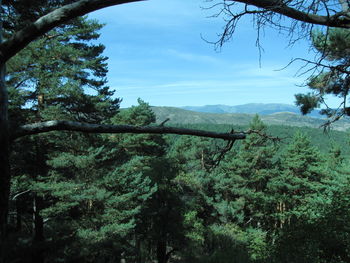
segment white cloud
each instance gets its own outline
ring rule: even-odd
[[[263,54],[262,65],[260,69],[257,49],[254,46],[256,34],[250,27],[251,23],[246,18],[239,26],[237,33],[231,43],[226,44],[221,53],[216,53],[211,45],[206,43],[200,38],[200,34],[211,40],[217,40],[217,33],[221,31],[223,23],[220,19],[206,19],[214,10],[205,12],[200,9],[200,5],[206,5],[204,0],[153,0],[108,8],[94,13],[90,16],[107,23],[101,38],[107,47],[106,54],[109,58],[110,72],[108,77],[111,86],[116,88],[116,95],[123,97],[125,102],[141,97],[147,100],[152,104],[163,105],[227,103],[232,105],[244,102],[265,102],[269,101],[291,103],[294,99],[293,94],[299,92],[295,84],[301,84],[305,77],[297,78],[293,76],[297,71],[294,66],[282,71],[276,71],[284,66],[290,59],[291,53],[287,50],[281,50],[281,39],[269,33],[266,48],[267,52]]]
[[[168,55],[182,59],[187,61],[194,62],[214,63],[221,63],[221,66],[223,62],[224,64],[224,61],[217,58],[213,56],[206,55],[193,53],[187,52],[183,52],[173,49],[168,49],[164,52]]]
[[[220,96],[220,93],[233,93],[242,95],[264,93],[283,93],[283,89],[291,89],[296,90],[294,78],[284,77],[280,77],[278,78],[263,79],[257,78],[234,78],[227,80],[217,80],[213,79],[201,80],[178,81],[166,83],[156,83],[150,84],[150,83],[139,85],[124,85],[116,88],[117,92],[122,92],[129,95],[141,94],[153,94],[169,96],[176,94],[198,94],[199,96],[214,95]]]

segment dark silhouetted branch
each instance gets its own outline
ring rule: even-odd
[[[158,125],[160,126],[164,126],[166,122],[170,121],[170,118],[167,118]]]
[[[97,10],[111,6],[124,4],[127,3],[144,1],[146,0],[81,0],[73,3],[65,5],[55,10],[40,18],[33,23],[29,25],[21,30],[15,33],[7,40],[0,44],[0,62],[4,63],[5,62],[25,47],[32,41],[39,37],[43,35],[55,27],[66,22],[71,19],[84,15]]]
[[[200,130],[170,127],[158,126],[143,126],[121,125],[92,124],[68,121],[64,121],[52,120],[54,121],[39,122],[37,123],[24,125],[17,128],[11,136],[12,140],[25,136],[43,133],[53,131],[75,131],[89,133],[140,133],[163,134],[169,134],[188,135],[221,139],[228,140],[234,140],[245,139],[246,136],[244,132],[230,133],[220,133]]]
[[[280,14],[299,21],[308,23],[313,24],[322,25],[332,27],[350,28],[349,10],[344,11],[344,10],[337,12],[332,15],[319,15],[299,10],[288,5],[289,2],[292,6],[296,1],[269,0],[232,0],[232,2],[239,2],[250,5]],[[300,1],[306,4],[311,4],[306,1]]]

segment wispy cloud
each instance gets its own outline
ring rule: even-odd
[[[202,54],[186,52],[182,52],[178,50],[172,49],[169,49],[165,50],[165,53],[173,57],[174,57],[188,61],[192,62],[196,62],[200,63],[204,62],[205,63],[224,63],[224,61],[213,56],[206,55]]]
[[[294,84],[288,84],[284,79],[267,81],[255,80],[248,81],[240,79],[241,80],[229,81],[211,80],[185,81],[155,85],[129,86],[117,87],[117,92],[125,101],[124,106],[129,106],[135,102],[137,97],[140,97],[154,105],[182,106],[187,105],[222,104],[234,105],[252,102],[279,102],[291,104],[294,100],[294,95],[296,91]],[[300,88],[299,92],[304,92],[306,89]]]
[[[214,47],[201,39],[201,33],[207,39],[215,41],[224,23],[218,19],[206,19],[209,15],[213,14],[214,10],[204,11],[199,7],[205,5],[205,0],[182,1],[178,0],[153,0],[112,7],[96,12],[90,16],[108,24],[102,32],[101,39],[106,46],[106,55],[110,57],[109,64],[110,71],[108,78],[111,86],[116,89],[117,96],[124,97],[124,107],[134,103],[138,96],[155,105],[194,105],[219,103],[226,104],[236,104],[252,102],[275,102],[292,103],[294,99],[293,94],[306,90],[295,85],[301,84],[305,77],[298,78],[294,76],[297,70],[294,66],[282,71],[275,71],[285,66],[289,62],[292,55],[302,57],[306,50],[305,43],[299,49],[302,53],[292,52],[283,48],[285,41],[281,43],[281,36],[277,36],[268,31],[268,37],[264,42],[266,51],[263,55],[262,68],[259,67],[259,59],[257,50],[255,46],[256,36],[256,31],[252,30],[249,19],[245,19],[236,32],[232,42],[226,44],[221,53],[215,52]]]
[[[226,101],[228,97],[233,97],[242,99],[247,102],[254,101],[265,101],[269,99],[275,98],[280,98],[281,94],[291,96],[286,98],[289,103],[293,100],[293,96],[296,92],[295,79],[287,77],[280,77],[261,80],[263,79],[257,78],[234,78],[226,80],[209,79],[203,80],[202,79],[185,81],[178,81],[167,83],[149,83],[141,85],[128,85],[116,87],[117,93],[123,94],[126,100],[130,97],[141,96],[146,93],[148,97],[161,97],[163,102],[162,105],[172,105],[177,106],[181,100],[185,100],[191,97],[200,97],[208,101],[213,100],[219,100]],[[174,98],[172,102],[168,102],[168,98]],[[300,87],[300,92],[305,91],[306,90]]]

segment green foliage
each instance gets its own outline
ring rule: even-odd
[[[296,101],[296,105],[301,107],[300,108],[301,112],[305,115],[311,112],[313,109],[318,108],[319,108],[320,104],[319,98],[313,94],[309,93],[307,94],[297,94],[295,95]],[[311,82],[310,85],[311,87]]]
[[[328,66],[320,73],[312,77],[309,81],[308,85],[312,92],[307,94],[296,94],[296,102],[298,106],[300,106],[303,114],[309,113],[313,109],[325,104],[325,96],[330,95],[342,98],[345,103],[349,92],[349,76],[348,72],[349,66],[349,50],[350,31],[347,29],[331,29],[324,32],[317,30],[313,31],[312,36],[313,46],[324,58],[330,62]],[[350,116],[350,108],[343,102],[338,109],[326,108],[320,112],[330,118],[331,117]]]
[[[292,139],[276,144],[260,135],[271,130],[278,132],[284,129],[290,133],[290,128],[266,127],[256,115],[249,128],[260,132],[250,134],[247,139],[238,144],[217,164],[217,158],[226,144],[202,138],[171,136],[164,138],[158,135],[115,135],[91,136],[55,133],[46,138],[50,141],[69,135],[71,139],[54,144],[59,150],[45,149],[47,176],[29,177],[20,171],[35,171],[35,167],[21,168],[13,183],[13,191],[19,192],[30,188],[30,195],[23,194],[22,204],[31,204],[30,196],[34,193],[45,201],[40,213],[45,220],[45,242],[46,260],[73,262],[110,262],[124,259],[134,262],[165,261],[170,258],[179,262],[310,262],[319,263],[348,261],[349,239],[349,211],[348,206],[349,166],[340,148],[331,142],[328,152],[321,153],[313,144],[310,138],[301,132],[295,134]],[[148,104],[140,100],[140,105],[125,110],[111,119],[112,123],[152,125],[155,118]],[[31,238],[22,231],[22,237],[14,239],[15,247],[26,255],[25,244],[31,244]],[[311,129],[303,129],[310,132],[314,140],[318,140],[318,135]],[[30,214],[22,209],[23,220],[28,220]]]
[[[193,243],[198,246],[202,245],[204,241],[205,227],[204,229],[203,220],[199,218],[198,219],[197,211],[192,210],[184,214],[184,226],[188,229],[186,233],[186,238],[188,238],[189,239],[191,243]]]
[[[324,224],[324,212],[329,209],[341,185],[346,186],[346,170],[342,151],[334,143],[330,136],[313,129],[304,128],[300,131],[308,132],[308,137],[302,132],[295,133],[292,139],[287,138],[276,144],[257,134],[253,134],[227,154],[218,167],[210,171],[203,166],[203,160],[206,160],[204,153],[210,153],[210,145],[201,139],[186,137],[176,139],[172,136],[168,139],[173,143],[172,155],[181,171],[177,179],[184,190],[190,191],[189,204],[192,209],[187,216],[191,215],[194,226],[207,226],[207,230],[203,235],[201,231],[192,232],[195,252],[185,254],[185,261],[200,262],[346,262],[346,243],[343,238],[348,234],[342,234],[341,238],[328,236],[324,239],[325,229],[340,229],[337,221],[332,217]],[[272,131],[276,134],[291,134],[296,131],[291,127],[267,127],[256,117],[249,128],[264,132]],[[348,212],[345,208],[338,216],[345,219]],[[322,154],[313,142],[319,142],[323,149]],[[330,240],[341,246],[336,250]],[[349,233],[345,228],[341,228],[342,233]],[[204,128],[200,124],[191,128]],[[214,130],[214,126],[204,125]],[[224,128],[215,126],[217,130]],[[347,143],[346,136],[343,143]],[[348,225],[344,221],[342,226]]]
[[[98,123],[105,122],[117,113],[120,99],[112,99],[113,92],[106,85],[107,64],[106,59],[102,54],[104,47],[100,45],[91,44],[91,41],[99,37],[98,31],[103,26],[95,21],[79,18],[67,25],[51,31],[45,36],[32,43],[8,62],[7,67],[7,84],[9,91],[11,104],[10,115],[15,123],[20,113],[29,117],[21,123],[36,121],[40,118],[42,120],[60,119],[81,121]]]
[[[281,151],[291,142],[296,132],[300,132],[306,135],[311,140],[311,144],[316,147],[323,153],[327,154],[331,150],[334,145],[347,145],[349,142],[349,136],[347,132],[338,131],[332,129],[325,133],[324,130],[319,128],[312,128],[303,126],[301,127],[296,127],[284,125],[267,125],[267,134],[281,139],[281,143],[278,145]],[[248,126],[229,125],[221,124],[223,125],[214,124],[174,124],[175,127],[183,127],[195,129],[200,129],[213,131],[218,132],[226,132],[232,129],[236,131],[243,131],[248,129]],[[349,147],[342,147],[342,153],[345,155],[349,155],[350,151]],[[178,141],[176,136],[168,136],[171,143],[175,143]],[[241,143],[241,141],[237,141],[234,148],[237,148]]]
[[[312,35],[313,44],[315,48],[326,55],[328,60],[342,60],[350,55],[349,50],[350,31],[346,29],[342,29],[338,28],[339,29],[332,29],[326,34],[318,30],[315,30]]]
[[[188,262],[253,263],[282,262],[337,263],[350,261],[350,223],[349,194],[350,184],[348,135],[343,131],[324,134],[320,130],[287,126],[266,126],[258,116],[237,115],[236,120],[256,131],[229,150],[226,142],[187,136],[168,136],[144,134],[87,135],[70,132],[56,132],[22,139],[13,146],[13,157],[9,233],[5,259],[9,262],[128,262],[147,263]],[[75,120],[91,123],[102,123],[142,125],[156,125],[156,116],[149,104],[139,99],[137,106],[118,111],[120,101],[108,87],[106,79],[107,67],[102,46],[90,42],[98,38],[101,25],[95,21],[79,18],[50,32],[30,45],[9,62],[7,83],[10,93],[12,126],[22,123],[55,119]],[[323,95],[331,94],[342,97],[346,95],[347,76],[330,71],[314,77],[309,84],[314,93],[296,97],[304,113],[319,105]],[[6,34],[16,29],[17,25],[33,21],[41,13],[66,1],[35,1],[38,6],[20,1],[3,1],[4,13],[10,15],[5,21]],[[347,31],[331,30],[327,36],[319,32],[314,33],[314,46],[321,51],[327,51],[327,60],[346,65],[349,48]],[[217,131],[232,130],[232,125],[212,125],[228,117],[217,117],[215,121],[207,115],[194,115],[183,118],[193,122],[194,118],[208,122],[203,124],[188,124],[186,127]],[[299,125],[318,125],[317,121],[284,114],[282,120]],[[279,144],[268,139],[270,135],[284,138]],[[35,13],[25,17],[26,7]],[[235,130],[247,129],[243,126],[233,126]]]
[[[243,142],[237,154],[233,156],[227,156],[229,159],[222,166],[222,170],[213,180],[217,180],[216,187],[217,191],[223,195],[219,200],[228,202],[225,206],[229,209],[236,208],[229,213],[235,218],[236,222],[242,225],[253,226],[262,226],[269,223],[269,220],[263,212],[266,209],[270,206],[267,198],[265,195],[266,189],[270,178],[275,177],[277,173],[276,169],[278,165],[274,159],[276,152],[276,148],[263,137],[258,134],[253,133]],[[261,121],[257,115],[252,122],[250,128],[261,133],[266,132],[266,127]],[[226,220],[230,221],[232,218],[228,217]],[[229,195],[226,191],[230,191]]]

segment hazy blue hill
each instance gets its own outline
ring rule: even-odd
[[[246,114],[238,114],[222,113],[220,114],[216,113],[212,113],[198,112],[172,107],[152,107],[152,109],[155,113],[157,117],[157,122],[161,122],[168,118],[171,120],[167,123],[198,124],[206,123],[209,124],[232,124],[234,123],[244,125],[248,125],[252,119],[252,115]]]
[[[233,106],[230,106],[218,104],[219,105],[214,105],[196,106],[185,106],[180,108],[182,109],[199,112],[214,113],[234,113],[236,112],[234,108],[233,110]]]
[[[171,120],[166,123],[197,124],[219,124],[242,125],[248,125],[255,114],[235,113],[212,113],[198,112],[172,107],[152,107],[157,117],[157,122],[162,122],[168,118]],[[268,125],[281,125],[303,127],[319,128],[326,121],[319,118],[313,118],[306,116],[302,116],[294,113],[286,112],[277,113],[266,115],[261,115],[261,119]],[[341,120],[333,124],[333,129],[343,131],[347,130],[350,126],[350,120]]]
[[[241,113],[254,114],[265,115],[282,112],[286,112],[295,113],[300,115],[300,111],[299,108],[293,105],[273,103],[266,104],[262,103],[250,103],[248,104],[232,106],[218,104],[218,105],[193,106],[180,107],[183,109],[199,112],[214,113]],[[307,116],[311,117],[315,117],[319,118],[322,117],[319,112],[315,110]]]
[[[181,107],[182,109],[199,112],[214,113],[232,113],[236,112],[233,108],[232,106],[222,105],[206,105],[204,106],[189,106]]]

